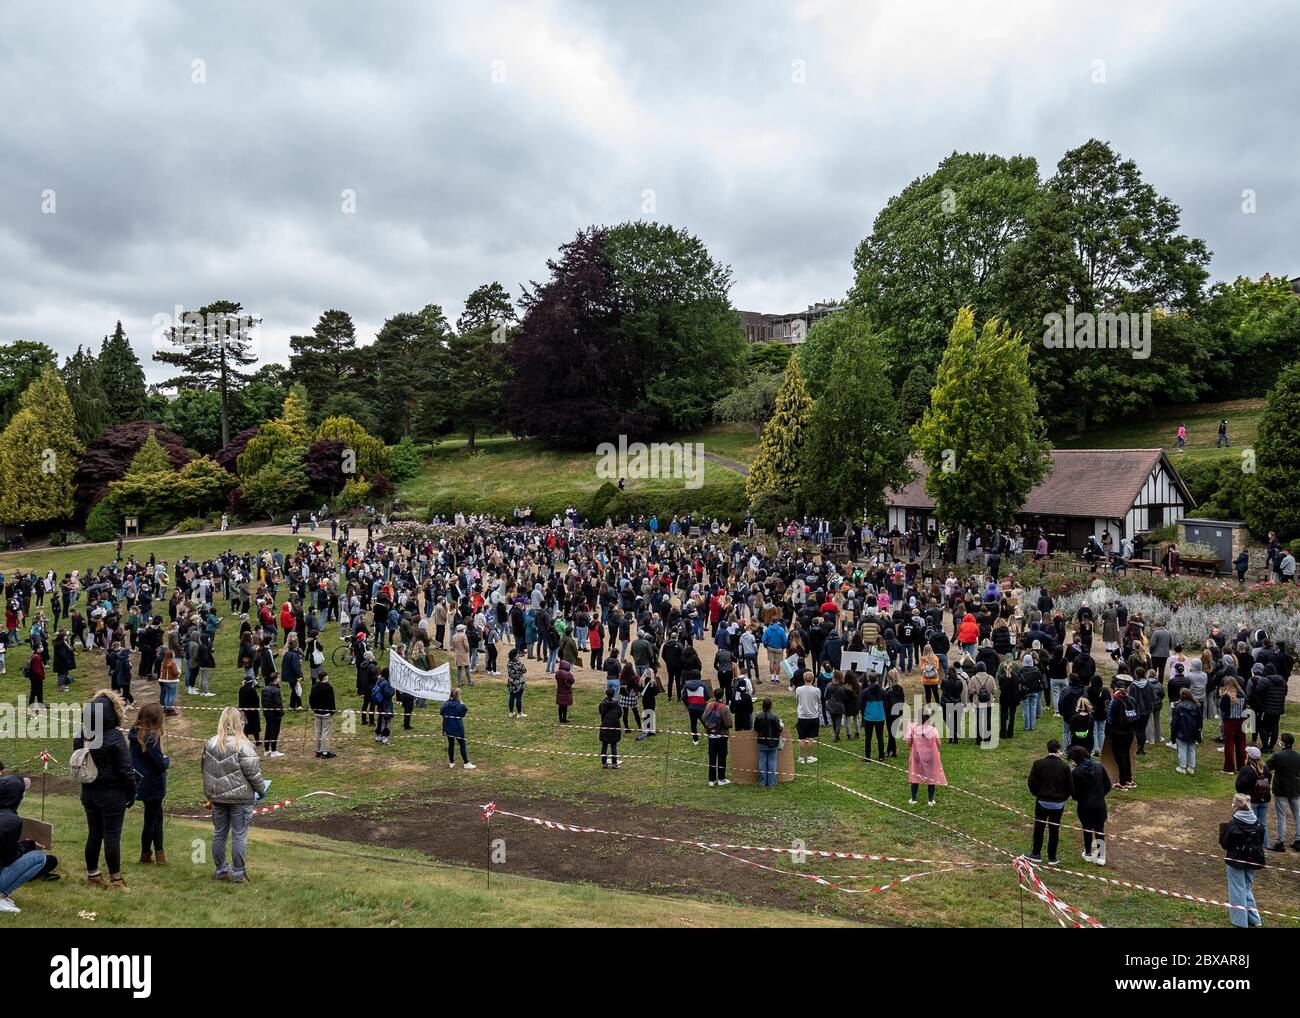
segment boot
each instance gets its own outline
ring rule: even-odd
[[[96,874],[87,876],[86,880],[87,886],[94,887],[103,888],[107,885],[102,874],[96,873]]]
[[[122,874],[118,873],[116,874],[111,874],[109,882],[107,886],[110,891],[118,891],[125,892],[129,890]]]
[[[143,850],[139,862],[140,865],[146,865],[153,864],[154,861],[151,850]]]
[[[158,865],[166,865],[167,861],[165,853],[161,848],[155,852],[155,863]]]
[[[1106,844],[1105,840],[1098,840],[1096,843],[1096,848],[1094,860],[1097,865],[1102,866],[1106,866]]]

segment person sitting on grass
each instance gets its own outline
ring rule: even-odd
[[[0,777],[0,913],[18,914],[21,910],[12,899],[13,893],[24,884],[45,872],[47,868],[47,857],[43,851],[47,846],[21,840],[22,822],[17,811],[25,793],[32,786],[29,778],[11,775]]]

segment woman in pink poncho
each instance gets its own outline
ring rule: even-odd
[[[908,766],[911,789],[910,804],[915,805],[920,784],[926,785],[928,790],[928,805],[933,806],[935,802],[935,789],[937,785],[948,785],[940,756],[940,732],[932,721],[932,710],[927,707],[922,710],[921,723],[908,722],[905,738],[909,746],[909,759]]]

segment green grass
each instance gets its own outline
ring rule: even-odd
[[[579,451],[550,451],[534,441],[519,441],[506,435],[477,439],[474,452],[467,451],[463,438],[438,442],[420,474],[400,485],[399,495],[410,508],[455,507],[468,511],[507,513],[515,506],[530,505],[561,510],[570,503],[582,508],[590,496],[607,480],[616,484],[618,479],[597,476],[598,457],[595,448]],[[722,465],[705,460],[702,488],[686,491],[684,478],[629,478],[626,485],[628,497],[675,499],[690,495],[695,506],[736,500],[743,485],[742,475]],[[662,437],[659,442],[700,442],[705,453],[748,464],[758,449],[751,429],[715,426],[691,435]]]
[[[1129,418],[1099,426],[1081,435],[1058,440],[1056,444],[1063,448],[1164,448],[1176,465],[1182,460],[1204,460],[1235,457],[1255,442],[1264,404],[1262,398],[1218,403],[1206,403],[1178,408],[1163,408],[1157,413],[1139,418]],[[1219,421],[1226,418],[1229,423],[1230,448],[1216,448]],[[1177,428],[1181,423],[1187,427],[1187,444],[1182,454],[1176,451]]]

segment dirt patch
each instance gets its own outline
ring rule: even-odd
[[[693,847],[662,842],[554,830],[508,817],[496,816],[488,827],[480,806],[464,802],[464,791],[450,786],[418,798],[408,797],[315,818],[295,818],[284,813],[265,818],[264,825],[382,848],[414,850],[444,862],[485,868],[491,839],[505,839],[506,861],[496,871],[566,883],[579,882],[655,895],[702,897],[754,906],[860,918],[881,924],[879,916],[864,909],[857,899],[828,899],[815,885],[796,876],[770,872]],[[481,797],[494,799],[499,809],[579,825],[661,837],[730,842],[737,838],[737,817],[677,807],[670,811],[602,795],[573,798],[494,796],[485,790]],[[780,856],[737,853],[741,856],[788,872],[792,861]],[[775,824],[763,834],[762,843],[780,845],[790,842]]]

